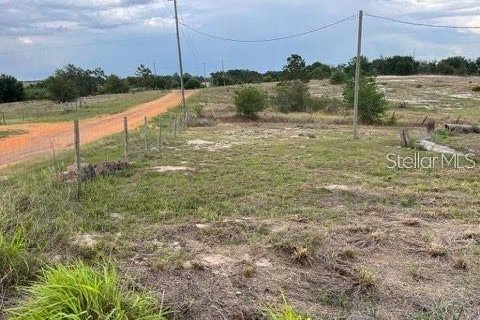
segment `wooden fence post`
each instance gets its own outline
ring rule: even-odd
[[[158,147],[160,153],[162,149],[162,125],[161,118],[159,118],[158,123],[159,130],[158,141]]]
[[[3,123],[5,126],[6,122],[5,111],[2,111],[2,117]]]
[[[175,117],[173,121],[175,122],[173,122],[174,126],[174,139],[176,139],[177,133],[177,115],[175,115]]]
[[[147,117],[145,117],[144,120],[144,147],[145,157],[148,153],[148,138],[147,136],[148,132],[148,128]]]
[[[128,162],[128,118],[125,116],[123,120],[124,126],[124,160],[127,164]]]
[[[78,200],[80,199],[81,187],[81,181],[82,177],[81,168],[81,164],[80,143],[80,137],[79,122],[78,120],[74,120],[74,134],[75,152],[75,156],[77,171],[77,176],[76,174],[77,182],[77,188],[76,199]]]

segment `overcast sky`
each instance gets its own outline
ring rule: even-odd
[[[177,70],[175,32],[173,17],[173,1],[159,0],[0,0],[0,73],[11,74],[23,80],[41,79],[70,62],[85,68],[101,67],[108,73],[115,73],[123,76],[133,74],[137,66],[142,63],[152,67],[155,61],[158,74],[171,74]],[[480,26],[480,1],[476,0],[291,0],[178,0],[182,20],[196,29],[220,36],[245,39],[261,39],[286,35],[317,28],[352,15],[362,9],[366,12],[414,22],[468,26]],[[343,63],[356,53],[356,21],[350,20],[334,27],[294,39],[265,43],[231,43],[208,38],[182,27],[182,41],[186,71],[198,75],[203,74],[203,62],[207,67],[207,73],[221,69],[222,58],[226,68],[247,68],[262,71],[280,69],[289,53],[299,53],[309,62],[320,61],[332,64]],[[458,30],[413,27],[365,17],[364,54],[371,58],[396,54],[413,55],[420,59],[435,59],[453,55],[480,56],[480,29]]]

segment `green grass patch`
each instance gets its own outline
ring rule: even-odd
[[[107,266],[100,269],[95,269],[79,262],[71,266],[62,266],[46,269],[38,282],[25,289],[27,297],[22,300],[17,307],[8,310],[10,320],[21,320],[70,319],[74,320],[93,319],[132,320],[161,320],[165,319],[161,306],[157,306],[154,298],[148,295],[138,293],[125,289],[121,284],[117,271],[111,266]]]
[[[3,130],[5,131],[0,131],[0,139],[12,136],[19,135],[27,133],[27,131],[23,130]]]

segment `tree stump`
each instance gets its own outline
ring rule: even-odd
[[[434,119],[429,119],[425,121],[425,126],[428,134],[432,134],[435,130],[436,124]]]

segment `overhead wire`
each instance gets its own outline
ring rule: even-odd
[[[480,26],[465,26],[445,25],[431,24],[416,22],[407,21],[401,20],[394,18],[378,15],[373,14],[365,13],[365,17],[366,16],[373,18],[384,20],[393,22],[407,25],[434,28],[458,29],[480,29]]]

